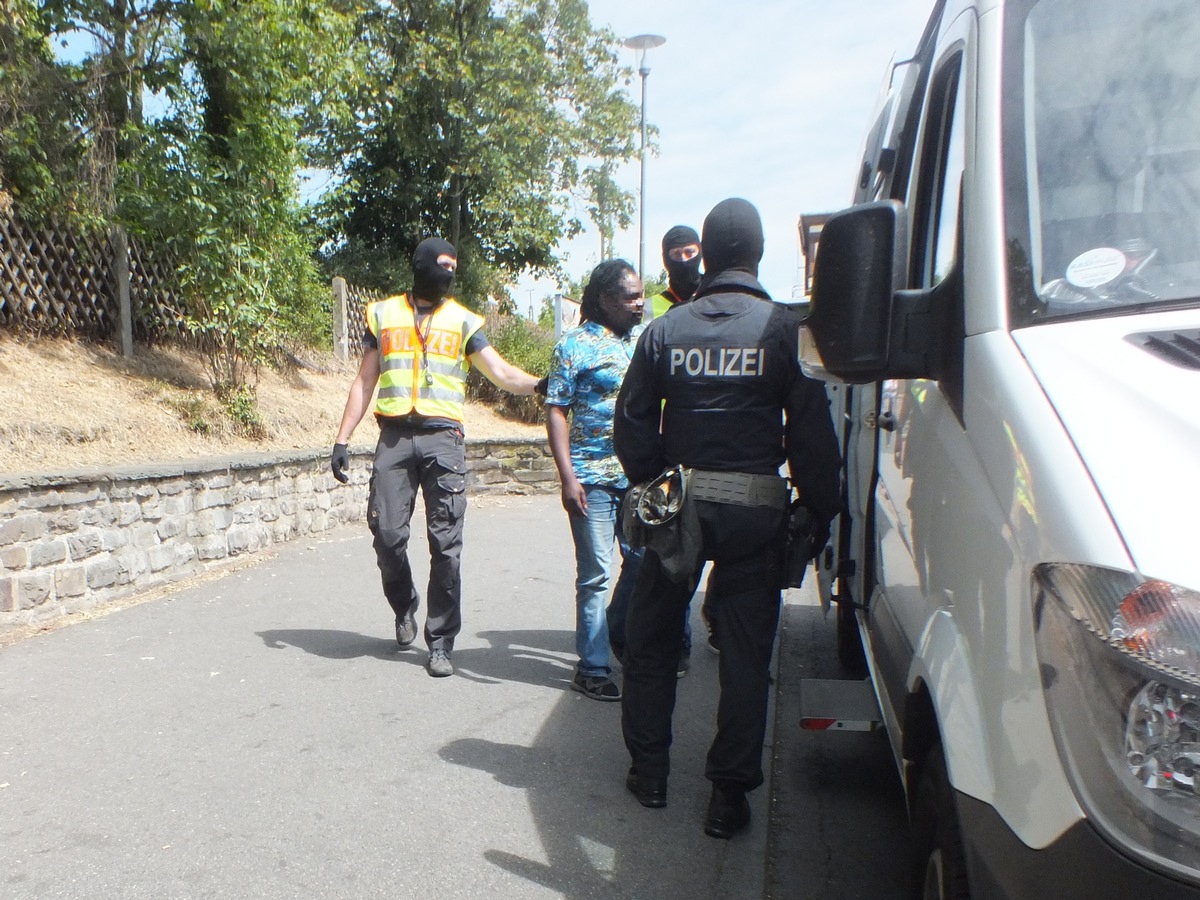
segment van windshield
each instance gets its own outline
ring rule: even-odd
[[[1009,6],[1005,31],[1005,182],[1014,327],[1064,315],[1097,315],[1195,303],[1200,295],[1200,21],[1195,0],[1018,0]]]

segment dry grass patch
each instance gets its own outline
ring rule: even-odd
[[[258,436],[211,391],[202,355],[172,347],[137,347],[132,361],[107,346],[60,339],[19,340],[0,335],[0,440],[0,472],[49,472],[239,454],[329,448],[337,429],[348,389],[357,365],[338,362],[332,355],[305,351],[304,367],[291,362],[278,369],[262,368],[254,384],[254,408],[262,424]],[[544,428],[505,420],[487,408],[468,404],[467,437],[543,439]],[[372,447],[376,432],[372,422],[364,421],[355,434],[355,446]]]

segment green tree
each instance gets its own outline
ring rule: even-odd
[[[542,301],[536,317],[536,324],[539,328],[548,329],[552,332],[555,325],[555,305],[553,297],[545,297]]]
[[[291,334],[313,340],[329,328],[321,314],[328,306],[328,292],[318,276],[313,255],[317,237],[307,229],[297,195],[296,172],[305,159],[303,137],[322,87],[342,70],[338,50],[349,34],[349,20],[326,4],[305,0],[194,0],[177,8],[173,64],[176,77],[163,83],[171,102],[166,116],[140,134],[139,156],[129,163],[130,178],[122,195],[122,217],[139,231],[165,240],[177,255],[181,281],[189,299],[189,326],[208,350],[214,387],[226,392],[240,388],[247,380],[247,370],[263,362]]]
[[[296,335],[311,341],[327,335],[329,295],[313,261],[319,237],[299,203],[296,176],[314,146],[311,141],[356,75],[344,52],[356,30],[357,14],[349,0],[13,0],[26,15],[2,17],[5,37],[22,24],[27,46],[37,37],[90,36],[91,46],[77,63],[54,62],[45,51],[33,59],[57,78],[66,97],[77,99],[50,124],[75,136],[91,182],[43,167],[60,196],[88,189],[92,208],[150,244],[173,249],[185,304],[184,319],[209,353],[213,385],[230,398],[229,407],[246,408],[238,395],[254,368]],[[153,93],[162,112],[148,121],[142,101]],[[27,63],[21,72],[37,74],[38,67]],[[32,143],[18,131],[22,146]]]
[[[77,90],[85,96],[86,109],[80,134],[86,144],[90,173],[89,182],[90,206],[109,218],[114,218],[119,196],[130,188],[122,173],[135,162],[145,124],[143,103],[146,93],[165,89],[178,80],[183,62],[174,55],[179,17],[188,6],[188,0],[39,0],[40,11],[56,38],[90,39],[91,47],[77,63],[59,64],[59,69],[75,81]]]
[[[625,230],[632,224],[635,196],[631,191],[621,188],[613,178],[613,165],[611,160],[606,160],[599,166],[588,169],[584,174],[584,182],[588,191],[588,214],[599,232],[601,243],[599,259],[603,260],[612,257],[614,236],[617,229]]]
[[[460,296],[478,302],[466,289],[484,285],[497,289],[526,269],[545,273],[557,270],[556,244],[583,228],[573,211],[572,197],[593,194],[607,162],[630,159],[638,110],[617,86],[621,75],[612,34],[592,27],[583,0],[412,0],[403,4],[385,1],[371,6],[358,43],[365,79],[353,99],[354,120],[332,123],[325,136],[328,159],[335,161],[340,181],[325,205],[331,263],[344,275],[386,290],[399,288],[415,245],[428,234],[442,234],[459,248]],[[620,192],[614,189],[607,209],[621,210]]]
[[[84,212],[92,206],[88,186],[87,145],[83,137],[86,118],[86,94],[64,68],[56,64],[51,49],[52,17],[31,0],[8,0],[0,9],[0,192],[4,197],[4,205],[15,203],[21,213],[31,221],[40,221],[56,211]]]

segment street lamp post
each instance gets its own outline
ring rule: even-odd
[[[638,70],[641,80],[641,124],[639,215],[639,250],[638,271],[639,279],[644,280],[645,236],[645,205],[646,161],[646,80],[650,72],[647,57],[648,50],[662,45],[666,39],[662,35],[648,34],[640,34],[624,40],[624,46],[639,52],[639,66]]]

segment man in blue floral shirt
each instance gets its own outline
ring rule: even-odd
[[[609,640],[618,659],[623,648],[625,613],[641,559],[641,551],[631,551],[620,532],[619,506],[629,484],[613,449],[613,423],[616,398],[642,327],[643,288],[635,270],[624,260],[608,260],[596,267],[583,291],[580,326],[566,333],[556,345],[547,384],[546,409],[549,444],[560,476],[562,502],[570,521],[576,556],[576,648],[579,660],[571,688],[597,700],[617,701],[622,697],[609,668]],[[605,605],[614,540],[622,553],[621,571],[606,612]]]

